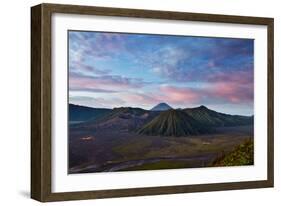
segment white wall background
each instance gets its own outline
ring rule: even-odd
[[[1,205],[40,205],[36,201],[29,199],[30,169],[30,7],[42,2],[35,0],[23,1],[10,0],[1,2],[0,20],[1,24],[0,39],[0,85],[0,119],[1,123],[0,130],[0,162],[1,166],[0,173],[0,201]],[[99,200],[75,201],[65,202],[47,203],[47,205],[98,205],[120,205],[124,206],[128,205],[159,205],[163,206],[178,205],[226,205],[230,206],[235,205],[280,205],[281,195],[281,143],[280,110],[281,98],[279,90],[281,86],[281,73],[279,68],[281,67],[281,49],[280,45],[281,31],[281,14],[280,10],[281,2],[274,0],[175,0],[109,0],[105,1],[99,0],[68,0],[44,1],[47,3],[61,3],[133,8],[165,10],[239,15],[266,16],[275,18],[275,130],[275,188],[265,189],[245,190],[170,195],[122,198]]]

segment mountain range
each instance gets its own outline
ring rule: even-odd
[[[69,121],[79,121],[80,123],[72,126],[78,128],[89,129],[95,131],[121,131],[134,132],[142,135],[161,136],[186,136],[213,133],[217,127],[223,127],[234,126],[249,125],[253,125],[253,116],[231,115],[217,112],[204,106],[194,108],[174,109],[165,103],[161,103],[149,110],[145,110],[140,108],[124,107],[108,109],[91,108],[70,104],[69,109]]]
[[[107,114],[111,111],[111,109],[95,108],[71,104],[70,103],[68,108],[69,112],[69,121],[72,122],[83,122],[96,119]]]

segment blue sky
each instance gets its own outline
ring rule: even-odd
[[[165,102],[175,108],[197,107],[201,104],[224,113],[253,115],[253,86],[254,40],[248,39],[214,38],[182,36],[138,34],[74,31],[69,31],[69,99],[70,103],[100,108],[111,108],[125,106],[137,107],[149,109],[161,102]]]

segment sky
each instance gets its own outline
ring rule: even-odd
[[[253,115],[254,81],[254,40],[250,39],[219,38],[209,37],[179,36],[143,34],[114,33],[85,31],[68,31],[69,96],[69,102],[75,104],[98,108],[135,107],[150,109],[159,103],[164,102],[175,108],[189,108],[204,105],[214,110],[230,114]]]

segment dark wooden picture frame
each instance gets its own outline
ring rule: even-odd
[[[274,116],[273,59],[273,52],[274,22],[273,18],[249,17],[235,16],[178,12],[143,10],[114,8],[84,6],[49,4],[41,4],[31,8],[31,197],[42,202],[99,198],[120,197],[129,196],[150,195],[211,191],[243,189],[273,187],[274,181],[274,140],[273,136],[274,132],[273,124]],[[267,151],[267,180],[224,183],[206,184],[175,186],[169,186],[142,188],[88,191],[53,193],[51,189],[51,180],[52,176],[51,163],[51,123],[52,119],[51,110],[51,87],[52,83],[51,72],[51,16],[55,13],[60,13],[88,15],[112,16],[160,19],[208,22],[215,22],[239,24],[264,25],[267,26],[267,51],[268,57],[267,61],[268,97],[268,123],[267,140],[268,144]]]

